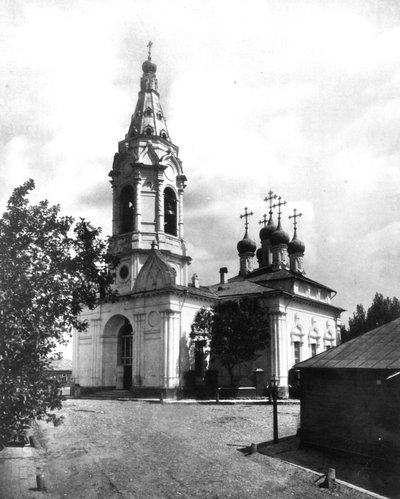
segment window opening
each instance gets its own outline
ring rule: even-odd
[[[293,343],[294,351],[294,362],[296,365],[299,361],[300,363],[300,343],[301,342],[297,341]]]
[[[176,236],[177,234],[177,201],[175,193],[171,188],[167,187],[164,191],[164,231],[169,234]]]
[[[316,345],[317,344],[313,343],[311,345],[311,355],[312,357],[316,355]]]
[[[132,185],[127,185],[122,189],[120,199],[120,209],[121,229],[121,233],[132,232],[134,229],[134,191]]]

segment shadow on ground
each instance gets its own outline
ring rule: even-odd
[[[289,463],[306,468],[322,476],[326,474],[329,468],[334,468],[336,472],[336,478],[365,489],[394,499],[400,499],[400,477],[398,463],[387,463],[364,456],[358,456],[337,451],[332,451],[325,449],[318,449],[310,447],[300,447],[300,441],[297,435],[279,439],[279,444],[274,444],[273,441],[258,443],[256,451],[262,454],[277,458]],[[245,455],[254,454],[254,446],[237,449]]]

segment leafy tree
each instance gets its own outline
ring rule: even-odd
[[[354,338],[377,327],[387,323],[399,317],[400,317],[400,301],[395,297],[391,298],[387,297],[386,298],[380,293],[376,293],[370,307],[366,312],[362,304],[358,304],[353,315],[349,320],[349,327],[348,331],[342,332],[342,341],[344,342]]]
[[[88,326],[78,317],[84,306],[93,309],[98,301],[99,292],[112,294],[110,286],[112,279],[109,271],[110,265],[115,263],[107,253],[108,243],[99,238],[100,229],[95,228],[82,218],[76,224],[72,217],[60,216],[60,206],[50,206],[47,200],[35,205],[29,205],[28,196],[35,185],[32,179],[14,190],[8,202],[6,211],[0,220],[0,444],[21,438],[33,418],[47,418],[56,422],[56,416],[49,412],[62,406],[59,385],[46,374],[50,355],[58,345],[67,342],[65,335],[70,335],[73,328],[81,332]]]
[[[257,357],[260,350],[264,350],[269,336],[268,319],[266,312],[257,299],[244,298],[239,300],[219,302],[212,307],[211,311],[200,310],[196,316],[192,328],[191,338],[207,338],[212,355],[218,359],[228,372],[231,385],[233,384],[233,371],[235,366],[242,362],[253,360]]]

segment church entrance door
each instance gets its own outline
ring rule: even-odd
[[[133,353],[133,333],[132,328],[128,320],[120,329],[119,333],[120,353],[120,363],[123,367],[123,388],[128,389],[132,387],[132,375]]]
[[[132,365],[124,365],[123,387],[124,389],[128,389],[132,387]]]

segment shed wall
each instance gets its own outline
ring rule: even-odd
[[[303,444],[308,444],[375,456],[387,457],[400,451],[400,389],[399,376],[387,379],[391,373],[387,371],[352,369],[314,369],[301,369],[301,440]]]

